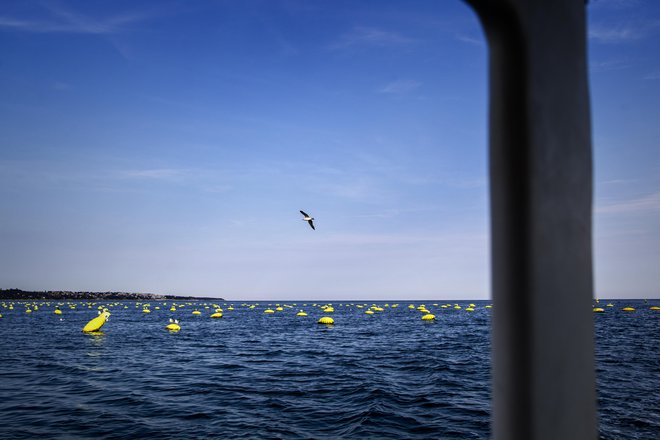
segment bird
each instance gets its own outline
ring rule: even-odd
[[[315,228],[313,222],[314,218],[310,216],[306,213],[304,211],[300,210],[300,213],[304,216],[303,221],[307,221],[312,229],[315,230]]]

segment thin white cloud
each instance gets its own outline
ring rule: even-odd
[[[141,12],[130,11],[112,16],[96,18],[79,13],[56,4],[45,4],[51,16],[36,20],[28,20],[7,16],[0,16],[0,29],[34,33],[68,33],[102,35],[116,34],[126,30],[127,25],[134,24],[152,18],[153,14]]]
[[[588,33],[589,39],[605,43],[613,43],[624,42],[641,39],[642,35],[639,29],[631,27],[621,26],[610,27],[600,26],[593,26]]]
[[[622,60],[609,60],[605,61],[594,61],[589,64],[589,68],[592,73],[606,72],[609,71],[621,70],[629,68],[630,64],[626,61]]]
[[[319,180],[316,182],[311,182],[311,189],[319,193],[336,197],[342,199],[369,202],[380,201],[386,196],[380,184],[376,180],[371,177],[365,176],[355,176],[347,175],[341,181]]]
[[[119,177],[122,180],[127,180],[150,181],[156,183],[173,184],[189,186],[203,192],[220,194],[230,192],[234,187],[227,182],[228,177],[233,174],[227,171],[207,169],[165,168],[148,168],[144,169],[124,170],[114,174],[115,178]],[[239,173],[234,173],[234,177]]]
[[[649,73],[642,78],[645,80],[660,80],[660,71],[657,71]]]
[[[414,43],[416,40],[402,35],[396,32],[367,27],[355,27],[352,31],[345,34],[334,44],[329,48],[334,49],[339,49],[351,47],[368,46],[382,47],[395,46],[404,46]]]
[[[40,27],[37,23],[30,21],[22,20],[4,16],[0,16],[0,28],[8,29],[25,30],[39,29]]]
[[[599,181],[596,183],[600,185],[609,184],[619,185],[622,184],[628,184],[632,183],[639,182],[639,179],[608,179],[610,180],[605,180]]]
[[[421,82],[414,80],[397,80],[387,84],[379,90],[379,93],[392,94],[405,94],[415,90],[419,88],[422,84]]]
[[[69,90],[73,87],[69,84],[64,82],[58,81],[57,81],[53,83],[52,88],[55,90],[60,91],[64,91]]]
[[[456,34],[455,37],[458,41],[472,45],[481,47],[485,47],[485,42],[484,38],[479,38],[472,36],[464,34]]]
[[[590,40],[601,43],[625,43],[644,39],[654,32],[660,25],[660,20],[638,20],[634,22],[622,23],[611,25],[595,24],[591,26],[588,31],[588,36]]]
[[[143,179],[164,180],[170,180],[183,178],[191,174],[190,170],[184,169],[161,168],[159,169],[148,169],[128,170],[120,172],[120,175],[125,178]]]
[[[595,211],[596,213],[611,214],[645,212],[660,212],[660,192],[656,192],[648,195],[627,200],[608,202],[604,202],[597,204]]]
[[[588,5],[589,9],[610,9],[617,10],[626,9],[638,6],[640,4],[640,0],[591,0]]]

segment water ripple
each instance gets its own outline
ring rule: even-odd
[[[137,438],[161,439],[252,438],[330,439],[341,438],[434,438],[453,439],[488,438],[490,433],[490,311],[479,302],[476,313],[434,307],[436,322],[421,322],[419,312],[403,306],[368,315],[354,306],[335,305],[335,327],[316,325],[323,311],[307,305],[308,318],[295,317],[297,310],[287,308],[272,315],[263,314],[265,303],[251,309],[237,305],[220,320],[211,320],[203,305],[187,306],[174,313],[166,312],[169,306],[144,314],[130,302],[112,308],[112,317],[102,333],[90,335],[79,332],[96,310],[80,303],[75,311],[64,308],[61,322],[46,304],[29,316],[18,306],[0,319],[0,396],[0,437],[71,439],[99,437],[112,439]],[[660,362],[653,348],[658,347],[658,316],[647,310],[629,315],[612,310],[596,317],[596,348],[600,414],[600,435],[602,439],[656,438],[660,424],[658,413],[650,409],[660,407],[655,379],[660,371]],[[176,317],[182,324],[182,331],[173,334],[163,329],[169,317]],[[204,312],[201,316],[190,315],[195,306]]]

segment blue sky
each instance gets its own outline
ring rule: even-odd
[[[487,48],[475,15],[462,1],[199,1],[3,1],[0,16],[0,287],[104,291],[112,290],[216,296],[234,299],[485,299],[489,297],[487,162]],[[589,43],[595,159],[595,255],[598,297],[658,297],[660,290],[660,87],[660,3],[653,0],[593,0],[589,6]],[[301,221],[300,208],[316,217],[316,232]]]

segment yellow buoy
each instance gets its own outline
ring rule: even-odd
[[[170,323],[164,328],[166,329],[173,332],[179,331],[181,328],[178,320],[175,320],[170,318],[169,321]]]
[[[150,313],[151,311],[150,310],[145,308],[144,310],[143,308],[143,313]]]
[[[62,313],[63,312],[59,309],[55,309],[54,314],[61,315]]]
[[[660,310],[660,307],[656,306],[652,306],[651,305],[650,310]]]
[[[194,315],[201,315],[201,312],[197,310],[195,310],[191,313]]]
[[[329,313],[334,312],[334,308],[332,307],[327,307],[323,309],[324,312]]]
[[[327,317],[323,317],[317,322],[320,324],[332,325],[334,324],[334,320],[330,317],[325,316]]]
[[[595,307],[597,308],[593,308],[593,312],[597,312],[601,313],[604,312],[604,309],[599,307]]]
[[[307,313],[306,314],[303,310],[299,310],[301,311],[297,313],[296,316],[308,316]]]
[[[27,309],[25,313],[29,313],[27,314],[32,313],[32,310],[31,309]]]
[[[86,324],[82,330],[84,332],[94,332],[99,330],[107,321],[110,315],[110,314],[106,308],[102,311],[98,311],[99,315],[91,320]]]
[[[631,307],[625,307],[621,310],[626,311],[635,311],[635,308]]]
[[[264,313],[269,314],[273,314],[274,312],[275,311],[271,309],[268,309],[264,310]]]
[[[472,312],[475,310],[473,307],[467,307],[465,310],[465,311]]]
[[[605,306],[608,307],[614,307],[614,304],[610,303],[609,303]]]
[[[214,313],[209,317],[214,318],[222,318],[222,313],[218,312]]]
[[[430,321],[435,320],[435,315],[428,313],[428,314],[423,315],[421,319],[425,321]]]
[[[371,310],[367,310],[366,312],[365,310],[365,314],[373,315],[375,313]]]
[[[279,311],[283,311],[284,310],[283,307],[279,306],[281,307],[277,307],[276,310]]]

